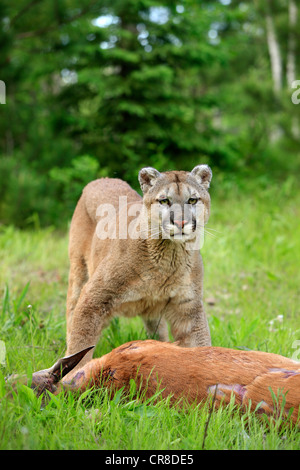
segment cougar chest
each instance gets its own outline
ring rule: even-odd
[[[158,273],[150,279],[147,280],[139,278],[139,282],[128,287],[128,288],[119,305],[116,306],[114,314],[118,315],[123,315],[129,317],[137,315],[157,316],[174,297],[179,296],[185,296],[190,287],[190,283],[188,277],[176,272],[173,272],[162,275],[158,275]]]

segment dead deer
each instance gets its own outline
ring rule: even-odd
[[[242,410],[249,406],[259,414],[265,414],[270,417],[275,415],[283,405],[283,418],[289,416],[294,424],[300,424],[298,415],[300,407],[300,362],[275,354],[256,351],[247,351],[208,346],[204,347],[184,348],[172,343],[161,342],[153,340],[132,341],[118,347],[100,358],[93,359],[87,363],[70,378],[70,372],[91,348],[86,349],[71,356],[60,359],[50,369],[34,372],[31,385],[39,396],[45,389],[55,394],[62,390],[78,391],[82,392],[91,387],[100,388],[104,386],[109,387],[113,392],[124,387],[125,391],[129,389],[131,379],[135,380],[138,388],[144,390],[146,398],[151,396],[160,388],[163,398],[172,395],[172,403],[184,398],[190,403],[199,403],[213,395],[216,407],[229,403],[233,394],[235,402]],[[280,391],[277,408],[273,395],[277,396]],[[68,373],[68,378],[62,379]]]

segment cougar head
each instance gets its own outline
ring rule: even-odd
[[[139,175],[139,181],[143,194],[143,204],[146,209],[149,234],[150,238],[166,238],[178,242],[184,242],[193,240],[208,221],[210,209],[210,196],[208,191],[212,177],[212,171],[208,165],[203,164],[195,167],[191,172],[181,171],[170,171],[162,173],[151,167],[147,167],[140,170]]]

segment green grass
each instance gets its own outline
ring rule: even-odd
[[[57,233],[50,229],[31,232],[19,231],[11,227],[0,227],[0,256],[2,260],[0,278],[3,300],[0,310],[0,339],[6,346],[6,360],[0,367],[0,449],[122,449],[191,450],[201,449],[205,438],[205,449],[300,449],[300,432],[293,428],[281,429],[277,421],[269,428],[249,411],[241,415],[233,405],[213,413],[205,436],[205,427],[209,414],[209,406],[188,406],[182,409],[170,405],[168,400],[154,399],[145,403],[132,397],[126,399],[118,393],[112,400],[106,391],[93,391],[82,397],[71,395],[53,397],[44,407],[28,387],[20,386],[17,394],[8,397],[4,377],[11,373],[31,374],[33,370],[49,367],[65,352],[65,304],[68,274],[67,235]],[[225,347],[262,350],[300,359],[300,331],[299,316],[300,294],[300,194],[294,191],[295,186],[288,181],[281,186],[262,190],[255,187],[250,191],[250,182],[245,195],[231,185],[224,185],[213,194],[211,218],[208,225],[215,236],[207,235],[202,253],[205,267],[204,299],[209,320],[213,344]],[[96,349],[96,355],[102,355],[128,340],[147,337],[140,318],[131,319],[115,319],[105,331]]]

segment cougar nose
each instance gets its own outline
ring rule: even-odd
[[[175,225],[179,228],[183,228],[184,226],[187,222],[186,220],[174,220],[174,225]]]

